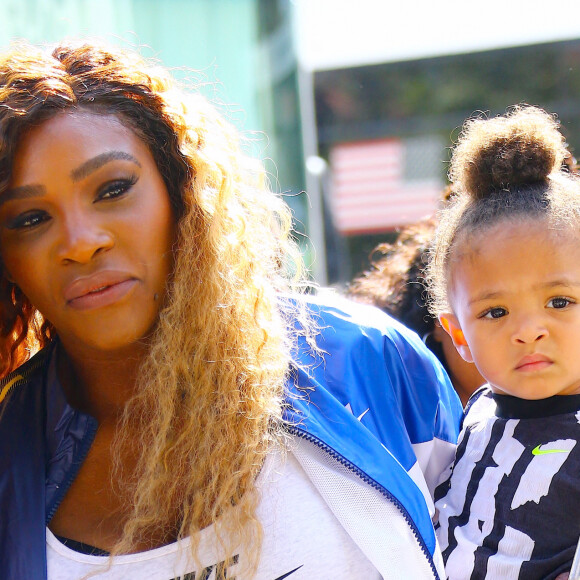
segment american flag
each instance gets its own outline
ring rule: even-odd
[[[330,203],[336,228],[342,233],[348,235],[386,231],[418,220],[435,211],[443,188],[443,167],[444,147],[441,139],[435,136],[424,136],[405,139],[391,138],[339,144],[333,147],[330,154],[331,180],[331,196]]]

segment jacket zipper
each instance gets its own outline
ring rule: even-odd
[[[98,426],[97,421],[90,417],[88,417],[88,422],[89,422],[87,431],[83,437],[80,450],[79,450],[75,467],[70,471],[69,475],[64,484],[59,486],[59,493],[52,507],[46,516],[46,525],[48,525],[60,505],[72,483],[76,477],[80,468],[84,462],[94,440]]]
[[[386,498],[397,507],[400,512],[411,529],[423,553],[427,559],[435,579],[439,580],[439,576],[435,566],[434,561],[416,525],[403,505],[393,494],[369,476],[357,466],[351,462],[327,444],[309,433],[295,426],[287,426],[287,430],[290,434],[294,435],[311,443],[321,449],[339,463],[355,474],[363,481],[374,489],[378,491]]]

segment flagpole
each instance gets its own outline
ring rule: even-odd
[[[321,286],[325,286],[328,282],[327,261],[322,196],[322,174],[317,170],[318,146],[313,71],[307,70],[299,63],[298,68],[298,77],[303,155],[307,198],[309,202],[307,216],[307,232],[312,250],[312,257],[311,272],[315,282]]]

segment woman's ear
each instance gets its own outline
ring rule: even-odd
[[[4,266],[2,274],[6,281],[10,282],[8,283],[16,284],[14,280],[10,274]]]
[[[439,321],[444,330],[449,334],[456,349],[462,358],[467,362],[474,363],[469,346],[466,340],[457,318],[453,313],[443,313],[439,315]]]

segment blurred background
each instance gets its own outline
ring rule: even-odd
[[[340,286],[368,266],[368,255],[378,242],[394,240],[400,228],[434,211],[445,184],[449,151],[465,118],[479,112],[496,116],[515,103],[533,103],[557,114],[572,153],[580,155],[580,25],[574,2],[488,0],[484,3],[368,0],[1,0],[0,46],[23,38],[35,43],[52,43],[64,37],[92,37],[139,49],[143,55],[158,59],[186,84],[198,86],[247,136],[254,153],[265,159],[273,188],[283,194],[295,213],[297,234],[316,282]]]

